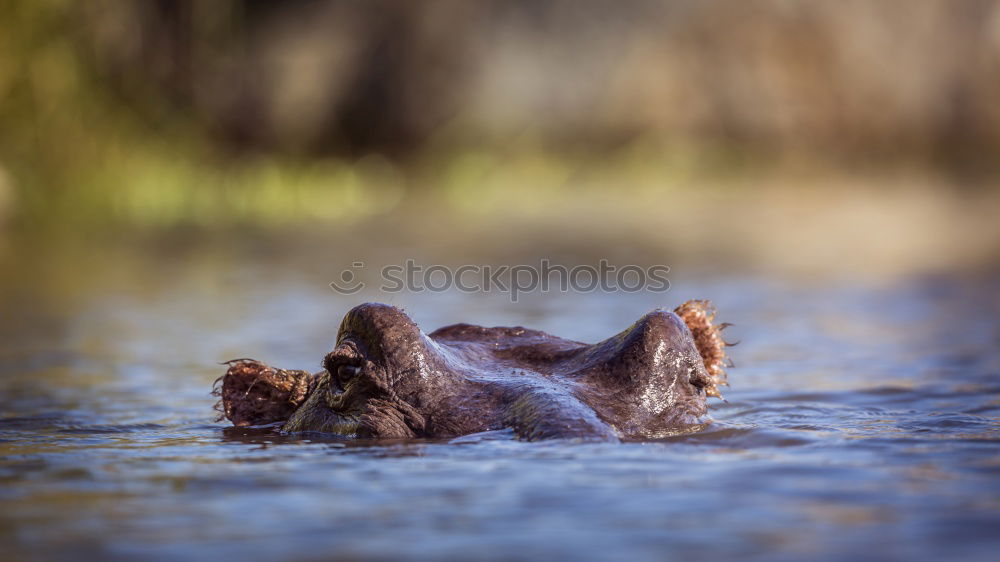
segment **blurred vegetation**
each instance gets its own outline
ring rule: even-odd
[[[568,197],[617,195],[647,206],[664,192],[740,178],[735,187],[764,169],[873,170],[903,166],[958,179],[941,184],[993,186],[1000,152],[1000,2],[972,0],[805,2],[768,1],[576,2],[352,2],[272,2],[241,0],[154,2],[48,0],[41,2],[1,0],[0,10],[0,220],[22,229],[51,232],[131,225],[139,228],[265,226],[355,222],[393,210],[406,200],[429,197],[455,213],[487,214],[515,199],[522,211],[561,204]]]

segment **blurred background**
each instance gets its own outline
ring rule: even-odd
[[[0,257],[22,271],[25,258],[86,243],[102,254],[122,246],[184,251],[218,241],[313,254],[348,244],[370,259],[377,248],[407,247],[403,254],[437,260],[552,257],[568,262],[615,259],[814,276],[840,275],[869,277],[989,267],[996,263],[1000,234],[997,180],[1000,168],[1000,3],[988,0],[797,2],[778,1],[566,2],[273,2],[224,0],[216,2],[4,2],[0,3]]]

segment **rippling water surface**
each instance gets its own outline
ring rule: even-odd
[[[330,272],[277,270],[254,264],[189,266],[159,262],[152,270],[119,272],[65,294],[65,286],[22,282],[4,295],[0,348],[0,551],[6,560],[41,558],[244,559],[416,558],[499,559],[557,556],[590,559],[736,558],[993,559],[1000,550],[1000,348],[995,282],[979,279],[919,278],[878,285],[837,282],[806,284],[727,276],[674,277],[668,294],[532,294],[513,305],[501,295],[431,294],[335,296],[326,285]],[[703,431],[658,442],[617,444],[523,443],[502,431],[441,442],[362,443],[286,438],[214,422],[209,390],[227,358],[249,356],[291,368],[317,369],[344,310],[366,299],[403,305],[426,330],[459,320],[490,325],[526,325],[592,342],[625,328],[645,311],[695,297],[712,298],[741,344],[733,349],[732,387],[711,408],[715,423]]]

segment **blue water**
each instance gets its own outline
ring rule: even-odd
[[[528,294],[515,305],[499,294],[416,294],[336,296],[327,286],[330,273],[322,268],[293,271],[258,263],[171,263],[113,272],[83,285],[23,282],[4,291],[0,352],[0,552],[3,559],[282,559],[431,558],[500,560],[551,557],[582,559],[804,559],[995,560],[1000,547],[1000,310],[995,298],[996,278],[913,278],[876,283],[788,280],[675,272],[670,293]],[[696,297],[713,299],[738,340],[725,401],[713,401],[714,424],[700,432],[651,443],[518,442],[505,431],[435,442],[363,443],[285,438],[215,422],[209,390],[225,359],[248,356],[290,368],[317,369],[344,311],[359,301],[378,300],[404,306],[426,330],[457,321],[496,325],[526,325],[578,340],[595,341],[623,329],[647,310]]]

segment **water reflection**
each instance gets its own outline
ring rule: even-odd
[[[445,295],[446,308],[426,296],[400,295],[393,298],[428,328],[459,320],[539,327],[577,340],[594,340],[624,326],[649,308],[693,297],[712,295],[727,320],[737,324],[733,385],[711,409],[716,423],[695,432],[646,443],[519,442],[503,430],[443,441],[364,442],[317,435],[281,436],[268,429],[234,429],[213,421],[211,389],[222,359],[250,354],[292,368],[313,368],[331,344],[338,316],[353,303],[327,292],[324,274],[305,267],[273,271],[265,264],[241,263],[240,274],[267,281],[221,287],[203,280],[230,275],[227,263],[169,278],[146,273],[108,287],[89,285],[43,314],[28,314],[19,298],[2,304],[26,329],[3,323],[0,350],[0,542],[17,557],[179,558],[226,555],[244,559],[331,557],[458,557],[473,550],[488,558],[555,556],[588,559],[606,551],[642,560],[670,556],[798,558],[804,556],[931,559],[943,556],[988,559],[995,553],[1000,429],[996,317],[988,279],[908,280],[888,287],[848,285],[804,286],[744,278],[704,278],[676,284],[666,303],[644,294],[551,295],[515,306],[474,295]]]

